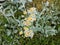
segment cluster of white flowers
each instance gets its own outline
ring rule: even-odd
[[[31,22],[36,21],[36,15],[34,15],[38,12],[34,13],[36,10],[37,9],[33,7],[28,10],[23,12],[24,14],[28,14],[28,17],[23,20],[26,20],[22,23],[27,26],[31,25]]]
[[[26,21],[23,21],[24,26],[25,24],[24,31],[24,36],[27,37],[31,37],[32,38],[34,34],[33,30],[32,30],[27,27],[31,26],[34,21],[36,21],[36,15],[35,14],[37,14],[36,10],[36,8],[32,7],[30,8],[26,11],[27,10],[23,11],[23,14],[27,15],[28,13],[28,18],[27,16],[24,20]],[[21,30],[20,35],[23,33]],[[35,12],[36,12],[36,13],[35,13]]]
[[[24,32],[22,31],[19,32],[19,36],[20,35],[24,34],[24,37],[28,37],[33,38],[34,34],[33,30],[31,30],[27,27],[24,27]]]

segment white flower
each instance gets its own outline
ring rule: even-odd
[[[30,26],[31,24],[32,23],[28,21],[24,21],[23,24],[26,26]]]
[[[27,13],[26,9],[24,12],[23,10],[23,14],[27,14]]]
[[[22,35],[23,33],[23,31],[21,31],[20,30],[19,35]]]
[[[28,11],[28,14],[37,14],[36,8],[35,7],[31,7],[33,8],[30,8],[26,11]]]
[[[26,30],[24,31],[25,37],[28,37],[33,38],[34,33],[33,32],[32,30]]]
[[[28,27],[24,27],[24,30],[29,30],[29,28]]]
[[[49,6],[49,3],[48,0],[45,4],[45,6]]]
[[[36,21],[36,15],[34,14],[33,14],[29,15],[29,17],[27,19],[27,21],[34,22],[32,21]]]

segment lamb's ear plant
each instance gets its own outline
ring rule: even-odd
[[[60,31],[60,19],[59,21],[60,17],[60,15],[59,17],[60,13],[59,15],[60,11],[58,11],[58,6],[57,8],[55,3],[49,4],[48,0],[46,3],[43,3],[42,1],[42,10],[39,12],[36,7],[30,7],[32,8],[27,7],[27,9],[25,5],[29,3],[26,2],[32,2],[32,0],[8,0],[4,2],[0,7],[0,35],[1,33],[0,39],[1,39],[0,43],[4,42],[3,43],[2,45],[16,45],[18,42],[18,45],[21,44],[19,42],[20,38],[22,42],[23,40],[24,38],[29,37],[33,39],[34,35],[37,31],[41,33],[39,34],[44,37],[49,37],[50,36],[57,35],[55,34],[59,32],[57,31]],[[6,42],[9,43],[11,44],[6,44]],[[2,38],[3,36],[3,40],[2,42]],[[22,38],[23,36],[23,39]]]

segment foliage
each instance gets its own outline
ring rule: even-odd
[[[53,36],[57,34],[56,33],[60,32],[60,22],[59,18],[60,20],[60,14],[59,7],[60,6],[56,5],[58,1],[54,0],[57,1],[55,3],[51,3],[48,1],[40,3],[42,4],[42,10],[41,8],[40,13],[37,8],[33,6],[34,7],[26,6],[26,3],[28,6],[30,2],[31,4],[32,0],[7,0],[7,1],[3,3],[0,7],[0,45],[21,45],[19,44],[24,45],[41,45],[39,44],[44,45],[59,45],[60,43],[59,44],[60,40],[58,39],[53,38],[56,36]],[[57,41],[57,42],[54,41],[58,40]]]

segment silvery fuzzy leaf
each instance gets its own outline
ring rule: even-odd
[[[27,0],[30,2],[32,2],[32,0]]]
[[[20,4],[21,2],[24,6],[25,5],[26,1],[27,0],[20,0]]]
[[[17,33],[18,31],[19,30],[14,30],[13,33]]]
[[[10,1],[13,2],[13,0]]]
[[[60,27],[58,27],[58,31],[60,32]]]
[[[10,12],[9,14],[5,14],[5,16],[10,17],[8,16],[12,16],[12,15]]]
[[[38,31],[41,31],[41,28],[32,26],[29,28],[35,32]]]
[[[4,6],[0,6],[0,11],[3,7]]]
[[[9,23],[17,24],[17,23],[14,19],[9,17],[8,19]]]
[[[19,3],[21,1],[19,0],[11,0],[11,2],[17,3],[15,2]]]
[[[49,30],[45,30],[45,34],[48,35],[52,35],[52,36],[56,34],[57,32],[57,30],[53,29]]]
[[[23,9],[25,6],[26,5],[21,5],[18,9],[23,11]]]
[[[7,30],[7,32],[6,32],[9,37],[11,33],[11,30]]]
[[[24,26],[23,21],[24,20],[21,20],[18,25],[19,26]]]
[[[7,24],[3,25],[6,27],[7,27]]]
[[[4,0],[0,0],[1,1],[6,1]]]
[[[44,29],[47,30],[51,30],[52,27],[50,26],[45,26]]]

